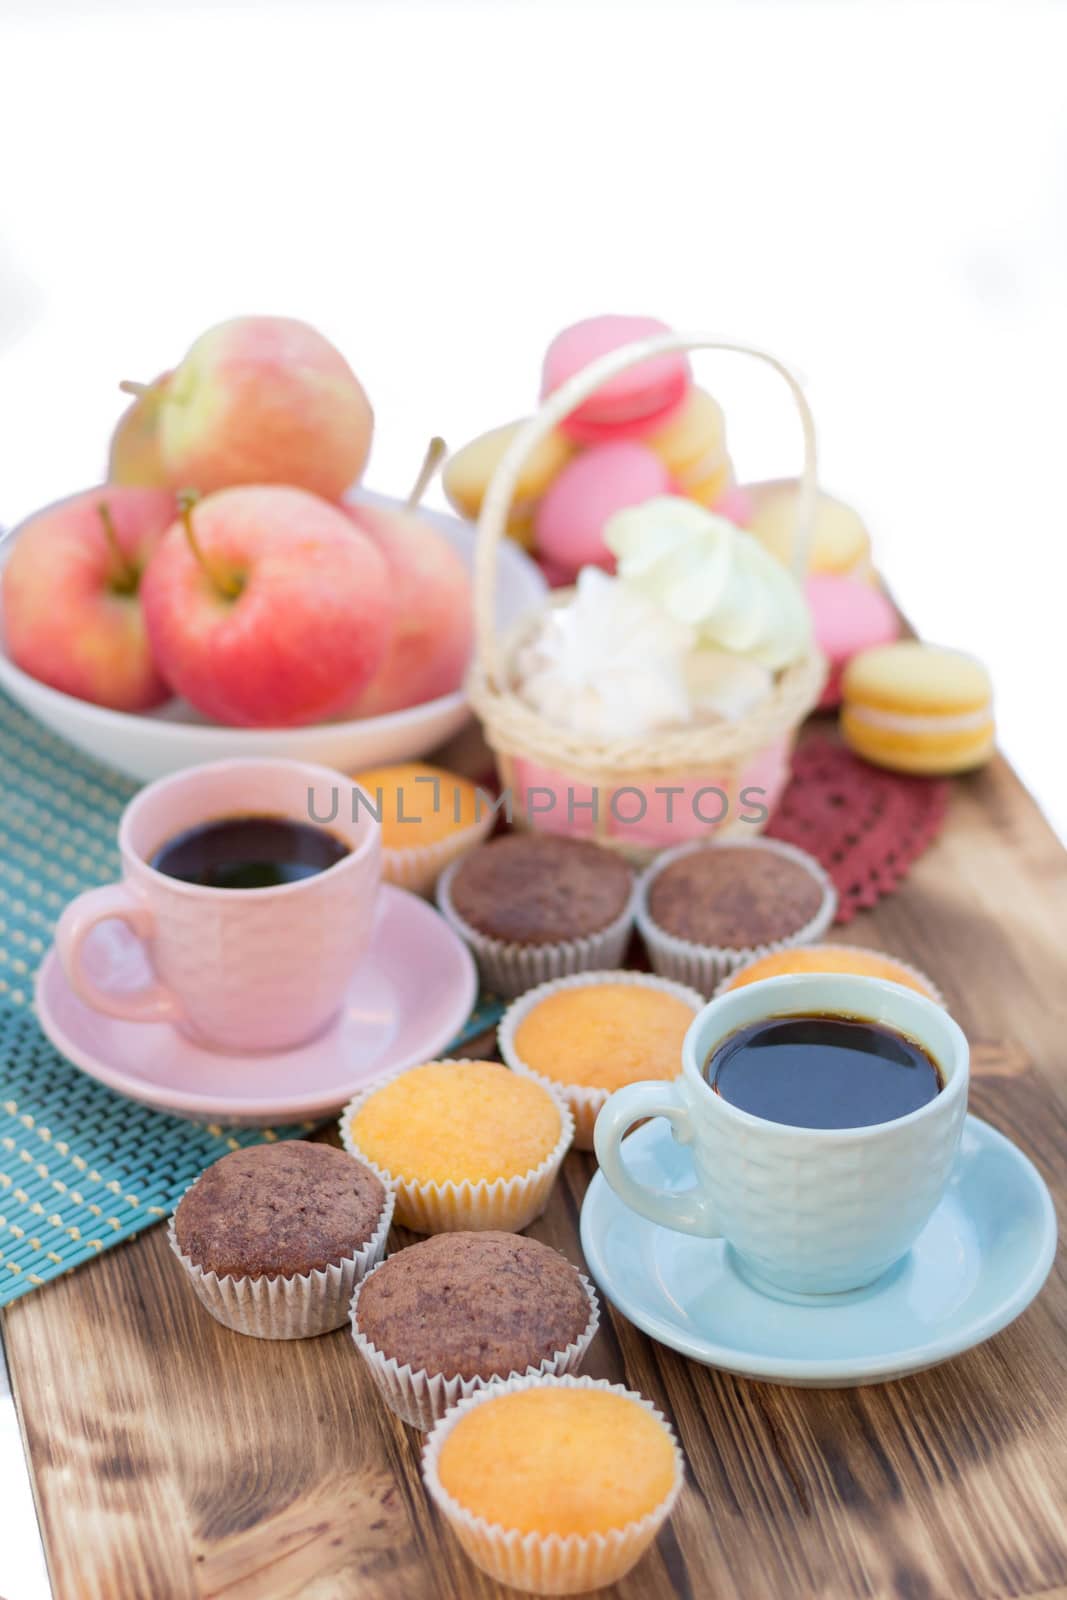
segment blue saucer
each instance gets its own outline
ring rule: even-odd
[[[593,1277],[612,1303],[649,1336],[697,1361],[758,1379],[805,1386],[842,1387],[884,1381],[939,1363],[984,1341],[1014,1320],[1036,1296],[1048,1275],[1056,1248],[1056,1219],[1047,1187],[1033,1165],[1009,1140],[978,1118],[967,1116],[956,1166],[945,1196],[908,1256],[875,1284],[847,1295],[790,1302],[762,1294],[743,1280],[725,1243],[669,1231],[629,1212],[598,1171],[589,1186],[581,1216],[581,1242]],[[675,1142],[665,1121],[657,1118],[626,1139],[623,1154],[638,1180],[657,1188],[684,1189],[694,1180],[691,1156]]]

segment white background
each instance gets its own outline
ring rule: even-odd
[[[1064,370],[1067,359],[1067,10],[1054,4],[707,3],[456,3],[120,4],[0,0],[0,524],[100,477],[121,377],[151,378],[211,323],[242,311],[301,314],[335,338],[366,384],[379,416],[369,484],[403,493],[432,432],[455,443],[531,408],[543,346],[560,325],[597,310],[636,311],[769,346],[804,373],[821,431],[824,482],[867,514],[881,567],[923,633],[980,653],[995,672],[1003,744],[1066,835],[1061,689],[1065,623]],[[792,417],[770,378],[727,358],[700,358],[699,374],[726,402],[736,458],[744,476],[793,470],[798,455]],[[0,1578],[4,1600],[32,1600],[29,1572]]]
[[[561,324],[596,310],[632,310],[768,345],[805,373],[821,431],[825,483],[867,513],[882,569],[925,634],[982,654],[995,671],[1004,744],[1061,828],[1067,831],[1056,667],[1062,647],[1065,516],[1062,474],[1067,348],[1067,10],[1056,4],[888,4],[452,3],[188,5],[0,0],[0,523],[99,477],[121,377],[145,378],[174,363],[202,328],[235,312],[288,312],[314,320],[342,346],[368,387],[380,420],[368,481],[387,492],[405,490],[431,432],[457,443],[532,406],[543,346]],[[699,372],[727,402],[738,465],[750,475],[791,470],[798,454],[790,415],[771,378],[727,358],[704,357]]]

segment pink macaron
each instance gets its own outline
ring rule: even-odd
[[[647,359],[604,383],[560,424],[561,431],[581,443],[637,437],[661,425],[685,398],[691,382],[689,362],[681,351]],[[672,331],[658,319],[643,316],[603,315],[584,320],[563,330],[552,342],[543,361],[542,399],[601,356],[629,344]]]
[[[592,564],[614,572],[615,560],[603,540],[603,526],[615,512],[671,492],[671,478],[657,455],[636,441],[619,440],[593,446],[568,463],[549,487],[537,507],[535,522],[536,544],[540,556],[563,581],[571,582],[581,568]]]
[[[867,648],[892,642],[900,635],[900,621],[893,607],[881,590],[850,576],[834,574],[815,574],[806,579],[805,589],[812,612],[816,642],[830,663],[830,673],[819,702],[819,709],[831,709],[839,705],[841,698],[841,679],[845,668],[854,655]]]
[[[723,492],[711,507],[712,511],[742,528],[748,528],[753,512],[753,502],[749,491],[742,485],[732,484]]]
[[[561,566],[542,554],[537,553],[534,558],[537,565],[550,588],[555,589],[568,587],[574,582],[574,575],[569,568]]]

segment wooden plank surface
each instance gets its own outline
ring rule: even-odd
[[[4,1330],[58,1600],[493,1600],[508,1594],[477,1573],[427,1507],[418,1475],[419,1439],[380,1404],[345,1331],[314,1341],[279,1345],[243,1339],[217,1326],[189,1293],[160,1228],[7,1309]],[[1059,1260],[1042,1296],[1011,1329],[952,1363],[885,1386],[839,1391],[801,1390],[751,1382],[689,1363],[610,1313],[585,1370],[637,1387],[672,1417],[688,1457],[687,1489],[656,1547],[613,1593],[621,1600],[850,1600],[976,1600],[1067,1592],[1067,1283]],[[905,955],[937,979],[975,1047],[973,1109],[1016,1140],[1043,1172],[1061,1209],[1067,1198],[1067,856],[1008,767],[1002,762],[957,786],[946,831],[895,896],[855,920],[844,937]],[[530,1231],[579,1263],[578,1214],[593,1159],[572,1153],[546,1216]]]

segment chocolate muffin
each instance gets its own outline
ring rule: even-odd
[[[431,1376],[483,1380],[539,1367],[577,1342],[590,1323],[593,1307],[578,1272],[559,1252],[522,1235],[489,1231],[437,1234],[392,1256],[364,1280],[354,1309],[354,1329],[385,1358]]]
[[[620,857],[586,841],[531,833],[507,835],[481,846],[464,859],[449,880],[448,893],[454,912],[477,933],[511,945],[549,945],[599,933],[624,914],[633,890],[633,871]]]
[[[341,1263],[365,1246],[378,1228],[386,1201],[386,1188],[370,1169],[345,1152],[321,1143],[287,1141],[235,1150],[207,1169],[181,1199],[174,1217],[174,1235],[179,1248],[194,1265],[221,1278],[272,1278],[302,1275]]]
[[[825,900],[824,876],[815,861],[806,866],[797,851],[786,855],[769,846],[712,845],[680,854],[653,875],[647,889],[647,912],[653,923],[666,934],[693,944],[731,950],[747,950],[794,937],[816,918]]]

